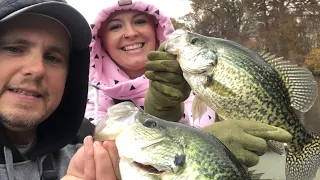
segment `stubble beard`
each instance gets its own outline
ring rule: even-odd
[[[34,128],[42,122],[43,122],[44,118],[44,114],[31,115],[21,116],[22,115],[9,114],[4,112],[0,112],[0,120],[3,125],[9,129],[24,130],[29,130]],[[24,105],[24,108],[21,104],[20,108],[22,108],[26,111],[29,111],[27,110],[31,108],[26,105]]]
[[[28,130],[34,128],[38,125],[45,120],[45,113],[48,109],[47,110],[48,96],[48,92],[45,88],[43,91],[43,97],[45,101],[45,106],[43,110],[43,112],[38,113],[34,115],[27,115],[29,110],[30,114],[31,112],[32,107],[25,105],[20,104],[19,107],[20,109],[25,111],[27,112],[25,116],[20,115],[20,116],[16,114],[7,112],[1,112],[1,109],[0,112],[0,123],[1,123],[6,127],[10,129]],[[0,90],[0,98],[8,88],[9,84],[9,82],[8,82],[4,84],[4,85]],[[24,79],[19,83],[22,84],[32,80]],[[36,84],[40,87],[40,86],[37,82]]]

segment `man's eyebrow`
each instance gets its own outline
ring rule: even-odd
[[[19,38],[0,38],[0,45],[15,44],[19,44],[31,46],[35,46],[35,43],[32,42],[25,39]]]

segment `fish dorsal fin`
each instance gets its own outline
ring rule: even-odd
[[[306,112],[310,110],[315,101],[318,94],[317,82],[315,80],[312,74],[307,68],[301,67],[289,61],[283,60],[283,57],[276,57],[276,55],[270,55],[269,53],[261,52],[257,54],[266,62],[273,67],[274,70],[279,74],[287,89],[290,97],[291,106],[297,110],[302,112]]]
[[[196,95],[192,103],[192,107],[191,109],[193,120],[194,122],[198,118],[200,123],[200,120],[203,114],[206,112],[207,108],[206,104],[204,102],[200,97]]]

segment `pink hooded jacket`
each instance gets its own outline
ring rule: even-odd
[[[89,91],[85,117],[95,124],[106,114],[108,108],[116,103],[128,100],[133,102],[137,107],[144,108],[144,100],[149,84],[148,79],[143,75],[135,79],[130,79],[127,74],[118,67],[107,53],[102,49],[100,39],[98,36],[98,31],[102,22],[106,20],[111,13],[117,10],[126,10],[130,9],[145,12],[157,18],[156,31],[157,37],[159,44],[165,41],[167,38],[174,30],[173,26],[169,18],[163,14],[163,12],[153,5],[147,3],[142,1],[132,1],[132,4],[121,6],[115,1],[114,5],[106,7],[99,12],[92,26],[93,39],[90,45],[91,50],[90,57],[90,67],[89,82],[94,88],[90,91]],[[200,124],[198,120],[194,122],[192,121],[191,106],[194,96],[192,92],[189,97],[185,102],[185,113],[180,122],[181,123],[198,127],[202,127],[214,123],[215,114],[210,108],[201,119]]]

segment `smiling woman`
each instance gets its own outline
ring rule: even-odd
[[[90,46],[92,47],[91,54],[91,63],[89,80],[91,85],[95,87],[89,94],[89,100],[87,105],[86,116],[89,119],[95,124],[98,121],[92,119],[101,119],[105,114],[108,107],[116,103],[126,100],[133,101],[139,107],[143,107],[145,93],[148,88],[149,80],[144,76],[145,70],[145,64],[148,60],[147,54],[157,49],[160,43],[164,42],[169,34],[171,34],[174,30],[169,18],[164,15],[162,11],[153,5],[144,3],[140,1],[133,1],[132,4],[122,5],[125,4],[121,1],[111,1],[115,4],[108,6],[100,11],[92,26],[93,39]]]
[[[92,32],[93,38],[90,45],[91,49],[90,69],[89,82],[93,86],[88,95],[88,100],[85,117],[95,124],[106,114],[108,107],[123,101],[132,101],[136,106],[149,112],[151,105],[145,105],[145,98],[148,92],[152,93],[149,87],[149,78],[146,74],[156,72],[160,81],[156,80],[154,81],[170,89],[166,90],[156,90],[160,95],[158,100],[151,100],[154,102],[161,101],[166,109],[170,109],[172,113],[164,113],[167,115],[166,120],[175,121],[189,125],[203,126],[214,122],[215,113],[209,109],[205,119],[201,119],[201,123],[192,119],[191,110],[191,103],[194,97],[183,79],[179,65],[175,58],[164,52],[157,51],[161,45],[174,30],[174,29],[169,17],[165,16],[164,12],[149,1],[126,0],[110,1],[100,10],[92,24]],[[150,65],[151,60],[153,62],[159,62],[159,65]],[[185,101],[186,106],[182,103],[189,97],[189,101]],[[155,54],[150,56],[151,51],[155,51]],[[152,67],[159,67],[156,71]],[[149,95],[153,98],[157,95]]]

